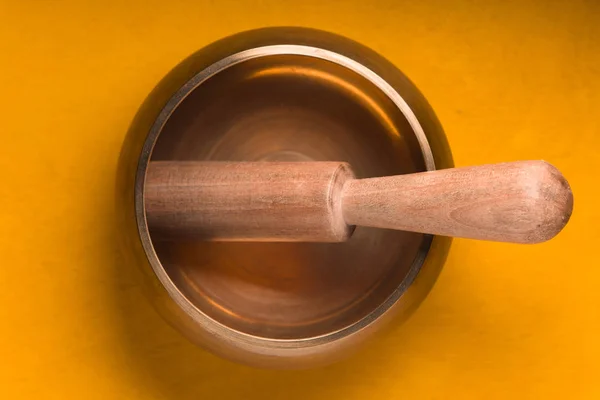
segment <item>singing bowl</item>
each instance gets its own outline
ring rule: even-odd
[[[334,34],[302,28],[270,28],[240,33],[212,44],[189,57],[169,73],[146,99],[129,129],[120,158],[117,197],[125,253],[129,264],[140,271],[147,294],[160,313],[189,340],[216,354],[249,365],[272,368],[304,368],[332,362],[346,356],[391,323],[404,320],[426,296],[443,266],[451,239],[416,233],[358,227],[346,243],[240,243],[161,237],[146,222],[144,204],[144,182],[149,162],[156,160],[270,161],[336,160],[350,162],[358,178],[393,175],[452,167],[452,158],[442,128],[424,97],[394,65],[363,45]]]

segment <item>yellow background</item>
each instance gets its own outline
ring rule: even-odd
[[[600,216],[598,203],[600,90],[600,3],[593,1],[268,1],[14,1],[0,3],[0,167],[2,181],[0,194],[0,399],[93,399],[365,399],[600,398],[600,273],[598,258]],[[575,211],[569,226],[555,239],[543,245],[526,246],[455,240],[448,262],[433,291],[411,319],[375,341],[347,361],[318,370],[285,372],[255,370],[223,361],[187,343],[155,314],[117,253],[113,206],[116,165],[122,141],[135,112],[155,84],[175,65],[197,49],[224,36],[246,29],[274,25],[299,25],[329,30],[357,40],[388,57],[415,82],[432,104],[446,130],[457,165],[543,158],[557,165],[570,181],[575,195]]]

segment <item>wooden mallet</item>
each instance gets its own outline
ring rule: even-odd
[[[209,240],[236,241],[277,241],[342,242],[350,237],[356,225],[418,232],[430,234],[517,243],[538,243],[552,238],[565,226],[572,212],[573,196],[567,181],[555,167],[543,161],[523,161],[356,180],[349,164],[341,162],[156,162],[150,163],[145,184],[145,209],[149,227],[163,237],[194,237]]]

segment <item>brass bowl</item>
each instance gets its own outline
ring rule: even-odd
[[[189,57],[164,78],[143,104],[129,131],[120,159],[118,201],[126,253],[143,273],[148,292],[161,314],[192,341],[225,358],[260,367],[301,368],[331,362],[343,357],[392,320],[403,320],[429,292],[444,262],[451,242],[449,238],[405,232],[358,227],[350,241],[341,244],[299,243],[240,243],[162,240],[146,224],[143,193],[146,169],[150,160],[330,160],[350,162],[358,178],[399,174],[452,167],[452,159],[442,128],[422,95],[398,69],[370,49],[340,36],[302,28],[271,28],[245,32],[220,40]]]

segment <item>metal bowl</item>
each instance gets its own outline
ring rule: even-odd
[[[126,255],[142,270],[148,292],[160,312],[189,339],[222,356],[259,367],[300,368],[334,361],[348,354],[392,319],[404,319],[430,290],[443,264],[451,239],[414,233],[358,227],[350,241],[341,244],[299,243],[240,243],[164,240],[147,226],[144,207],[144,179],[150,160],[289,160],[330,160],[350,162],[358,178],[399,174],[452,167],[452,159],[443,131],[425,99],[404,75],[389,62],[362,45],[333,34],[301,28],[271,28],[240,33],[217,42],[197,52],[169,73],[150,95],[133,122],[121,153],[118,198]]]

